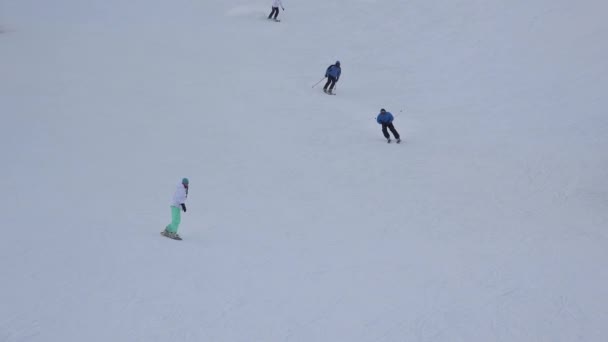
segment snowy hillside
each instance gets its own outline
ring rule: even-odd
[[[92,0],[0,0],[0,191],[4,236],[0,241],[0,341],[5,342],[350,341],[564,341],[608,341],[608,177],[608,51],[605,1],[536,0],[521,2],[466,0],[439,1],[365,0],[285,0],[280,23],[268,21],[270,0],[150,0],[146,1]],[[179,242],[158,235],[170,219],[170,198],[181,177],[190,177],[188,212],[183,214]],[[380,107],[392,112],[404,143],[387,145],[375,120]],[[326,96],[315,84],[336,59],[343,65],[335,96]]]

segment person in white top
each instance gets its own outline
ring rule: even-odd
[[[269,14],[268,19],[273,19],[276,21],[278,21],[277,17],[279,13],[279,6],[281,7],[284,12],[285,10],[281,1],[282,0],[273,0],[272,9],[271,13]]]
[[[181,211],[186,212],[186,207],[185,202],[187,198],[188,194],[189,182],[188,178],[183,178],[181,183],[177,185],[177,187],[172,199],[171,208],[172,216],[172,220],[170,224],[166,226],[165,230],[161,234],[170,238],[178,240],[182,240],[181,239],[177,232],[181,221]]]

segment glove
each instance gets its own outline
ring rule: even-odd
[[[183,211],[186,212],[187,211],[186,207],[184,203],[182,203],[181,206]]]

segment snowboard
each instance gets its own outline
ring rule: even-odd
[[[165,232],[164,230],[160,232],[161,235],[168,238],[176,240],[182,240],[182,238],[178,235],[174,237],[172,237],[166,234],[166,230]]]

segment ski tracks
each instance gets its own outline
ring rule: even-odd
[[[40,335],[40,324],[38,320],[33,320],[29,318],[29,315],[21,314],[20,315],[14,316],[6,321],[0,323],[0,340],[4,342],[23,342],[31,340]]]

